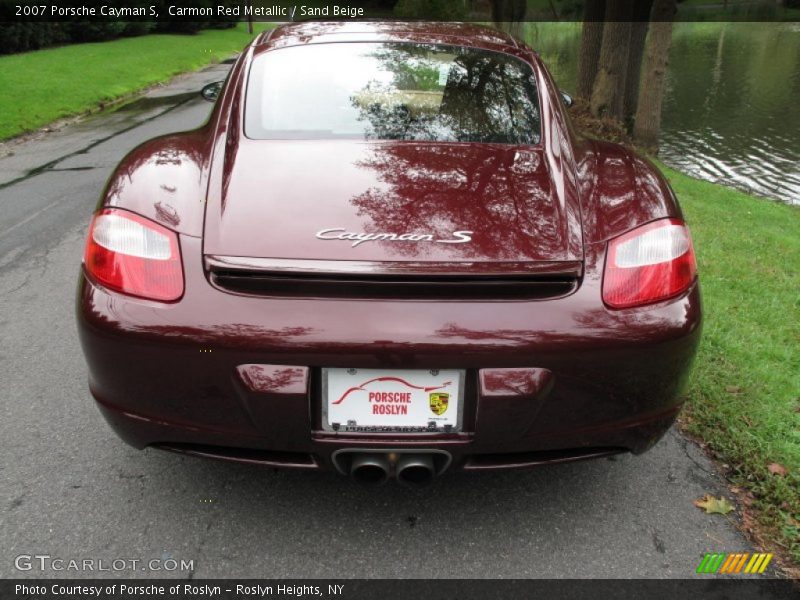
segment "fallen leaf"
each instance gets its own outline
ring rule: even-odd
[[[693,504],[697,507],[703,509],[708,514],[720,514],[724,515],[729,513],[735,509],[725,497],[716,498],[709,494],[704,497],[693,501]]]
[[[770,463],[767,468],[770,473],[774,475],[786,476],[788,473],[788,469],[784,466],[778,463]]]
[[[742,388],[738,386],[726,386],[725,391],[731,394],[738,394],[742,392]]]

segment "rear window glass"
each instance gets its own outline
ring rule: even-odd
[[[246,99],[245,132],[248,137],[258,139],[324,139],[405,140],[518,144],[537,144],[540,136],[540,116],[533,74],[528,64],[511,56],[495,52],[452,46],[405,43],[333,43],[293,47],[265,52],[255,58],[252,64]]]

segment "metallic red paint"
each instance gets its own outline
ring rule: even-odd
[[[99,207],[121,206],[178,232],[185,271],[185,293],[177,303],[167,304],[123,296],[80,277],[77,305],[78,330],[89,367],[89,387],[105,417],[122,438],[140,449],[148,445],[230,460],[300,468],[332,468],[331,454],[345,448],[447,449],[455,466],[467,469],[510,468],[649,448],[669,427],[681,406],[680,395],[700,337],[701,312],[698,282],[676,298],[637,309],[609,310],[602,302],[601,290],[607,240],[658,218],[682,218],[677,202],[662,175],[649,163],[623,147],[582,139],[573,132],[552,79],[534,52],[495,30],[458,24],[306,24],[287,26],[259,37],[239,58],[207,124],[197,131],[158,138],[134,150],[113,173]],[[470,45],[515,55],[531,63],[539,87],[543,141],[539,146],[516,148],[463,144],[312,141],[282,143],[247,140],[241,133],[242,89],[252,54],[296,44],[394,39]],[[321,424],[320,371],[321,367],[465,368],[464,431],[450,434],[339,434],[323,431]],[[314,272],[336,270],[379,277],[399,272],[434,276],[558,272],[577,277],[577,284],[567,296],[535,299],[331,298],[232,293],[210,283],[209,269],[227,263],[243,268]],[[372,243],[359,246],[315,239],[296,220],[306,217],[309,231],[333,219],[332,227],[364,228],[366,215],[387,230],[441,222],[476,231],[475,244],[434,249]],[[462,194],[449,192],[441,177],[456,167],[490,184],[466,186]],[[494,204],[503,216],[490,229],[486,209]],[[417,184],[408,178],[411,168],[423,175]],[[538,237],[538,245],[517,234],[522,231]],[[380,189],[384,203],[369,194]],[[420,202],[403,202],[417,193]]]
[[[302,260],[357,261],[380,263],[402,262],[497,262],[580,261],[583,257],[577,196],[557,193],[542,149],[517,146],[388,142],[248,140],[242,137],[238,142],[238,152],[230,168],[230,183],[217,195],[214,187],[209,195],[205,224],[204,251],[208,255]],[[320,241],[313,236],[319,231],[336,227],[351,232],[426,232],[438,239],[450,239],[453,231],[472,231],[472,243],[459,244],[366,242],[353,247],[352,242],[337,240]],[[299,183],[297,175],[311,169],[315,174]]]
[[[279,365],[249,364],[237,367],[236,371],[238,376],[250,392],[274,396],[288,396],[303,397],[308,393],[309,379],[309,367],[295,367]]]

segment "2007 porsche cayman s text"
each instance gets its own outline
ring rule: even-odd
[[[236,461],[308,469],[330,468],[373,483],[392,477],[421,484],[450,469],[503,469],[649,449],[665,432],[680,409],[680,394],[699,340],[701,309],[693,247],[674,194],[654,166],[622,146],[583,139],[571,129],[564,98],[535,52],[503,33],[467,24],[380,23],[295,23],[261,35],[239,56],[226,82],[205,95],[219,94],[209,121],[198,130],[156,138],[130,152],[112,175],[90,226],[78,297],[78,323],[93,396],[110,424],[128,443]]]

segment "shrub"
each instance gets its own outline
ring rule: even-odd
[[[126,23],[117,21],[75,21],[67,23],[69,34],[69,41],[73,43],[105,41],[119,37],[126,28]]]
[[[68,42],[70,37],[65,24],[59,23],[12,22],[4,24],[0,29],[0,54],[4,54],[34,50],[53,45]]]
[[[404,18],[422,18],[432,20],[456,20],[463,19],[466,13],[465,6],[460,2],[454,2],[451,0],[399,0],[394,8],[394,13],[397,17]]]
[[[0,0],[0,17],[3,17],[3,24],[0,28],[0,54],[23,52],[60,44],[105,41],[124,36],[137,36],[157,32],[164,32],[194,34],[203,29],[210,28],[221,29],[234,27],[238,20],[234,17],[198,17],[188,21],[186,17],[169,17],[168,10],[171,0],[127,0],[118,4],[130,7],[154,5],[160,16],[159,21],[98,21],[78,20],[55,23],[25,22],[16,21],[6,13],[14,7],[5,0]],[[234,0],[187,0],[181,4],[182,7],[213,8],[218,4],[233,6],[239,4]],[[39,0],[14,0],[22,4],[34,4]]]
[[[131,37],[145,35],[154,31],[156,27],[156,23],[151,21],[133,21],[124,23],[125,26],[120,36]]]

